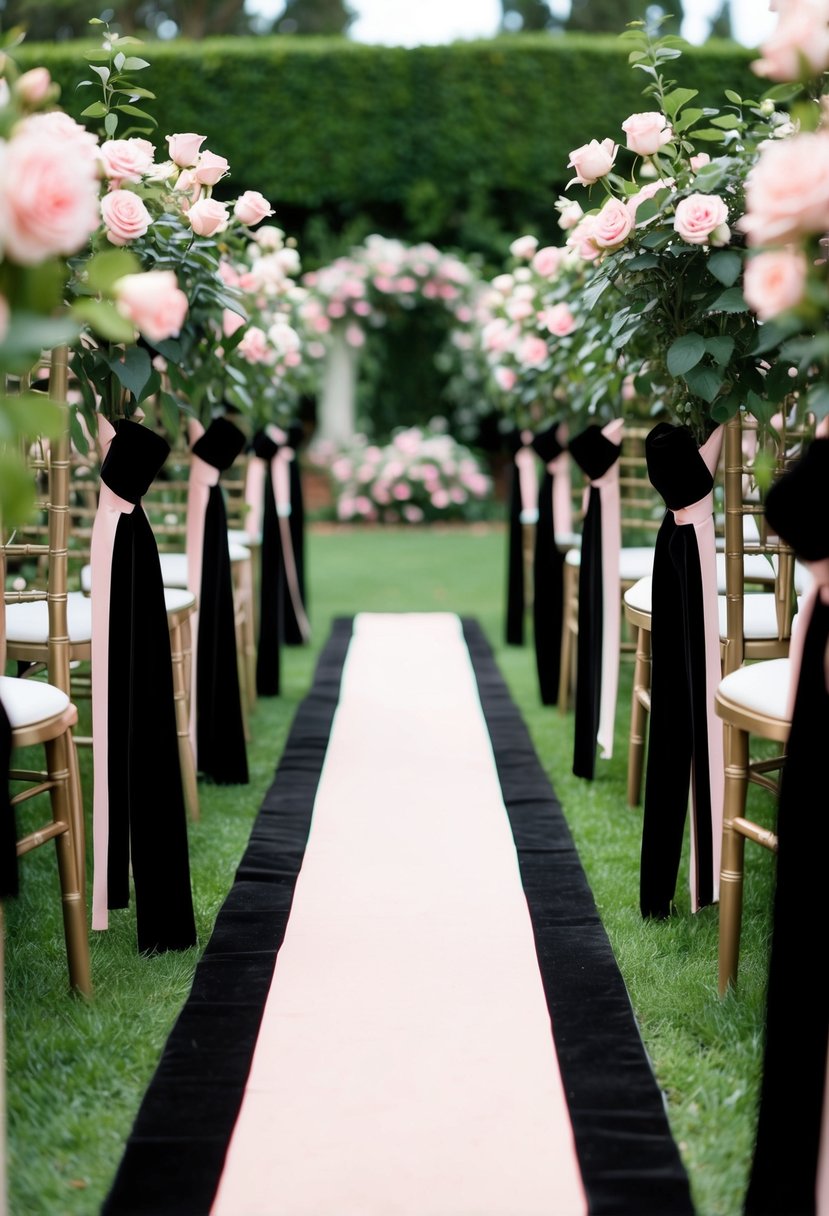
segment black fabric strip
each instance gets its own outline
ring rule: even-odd
[[[16,848],[16,832],[14,808],[11,804],[8,777],[10,766],[12,733],[10,724],[4,708],[0,701],[0,899],[18,894],[19,887]]]
[[[507,571],[507,602],[505,639],[508,645],[522,646],[524,641],[525,593],[524,583],[523,528],[520,517],[521,513],[521,493],[518,469],[513,461],[511,468],[509,512],[508,562]]]
[[[298,709],[276,775],[255,822],[249,842],[203,958],[197,968],[191,993],[173,1030],[132,1129],[113,1187],[102,1209],[103,1216],[207,1216],[212,1205],[243,1096],[278,950],[282,944],[310,827],[312,811],[340,689],[342,670],[352,631],[351,620],[339,620],[319,660],[312,689]]]
[[[284,614],[286,602],[284,567],[281,536],[271,474],[271,465],[269,461],[265,466],[260,573],[260,604],[256,672],[256,689],[259,696],[274,696],[280,694],[281,676],[281,644],[284,628]]]
[[[603,642],[603,606],[602,507],[600,490],[591,486],[589,491],[588,506],[583,522],[578,598],[577,674],[574,725],[574,747],[573,774],[591,781],[594,777],[597,746],[597,735],[600,720]]]
[[[578,1158],[592,1216],[690,1216],[693,1212],[687,1178],[669,1128],[662,1098],[641,1041],[629,999],[560,806],[539,761],[525,725],[508,692],[479,624],[464,620],[464,629],[518,855],[521,876],[533,925],[539,964],[553,1027],[555,1044],[574,1130]]]
[[[539,489],[539,515],[535,538],[534,563],[534,592],[533,609],[535,653],[541,701],[545,705],[555,704],[558,698],[563,610],[563,573],[564,557],[556,545],[553,503],[553,475],[546,470]]]
[[[290,498],[291,504],[290,529],[300,600],[307,615],[308,609],[305,574],[305,520],[304,503],[298,453],[290,463]],[[285,593],[285,617],[284,640],[288,646],[302,645],[304,641],[291,596]],[[289,439],[292,447],[296,450],[297,442]]]

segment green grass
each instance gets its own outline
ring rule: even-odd
[[[722,1001],[716,995],[717,910],[689,915],[686,868],[680,879],[677,915],[663,923],[643,923],[638,912],[638,863],[642,813],[625,805],[625,777],[630,667],[623,663],[614,758],[600,763],[594,784],[571,777],[572,716],[539,705],[531,650],[502,646],[504,559],[504,531],[483,526],[458,530],[316,530],[309,538],[310,604],[315,637],[312,649],[285,652],[283,697],[260,702],[252,722],[250,787],[201,787],[202,821],[190,828],[192,874],[200,944],[206,943],[284,742],[295,708],[309,686],[314,662],[334,617],[362,611],[446,610],[477,617],[496,649],[498,660],[559,794],[632,999],[658,1079],[668,1095],[671,1124],[690,1175],[699,1216],[731,1216],[740,1210],[752,1141],[759,1063],[771,885],[771,858],[750,848],[739,994]],[[93,935],[94,998],[89,1004],[68,995],[53,852],[46,847],[24,858],[22,897],[7,906],[7,1014],[11,1211],[14,1216],[86,1216],[98,1212],[120,1158],[123,1143],[172,1023],[189,989],[198,950],[148,959],[136,956],[133,912],[114,912],[109,932]],[[758,790],[752,814],[771,816],[770,799]]]

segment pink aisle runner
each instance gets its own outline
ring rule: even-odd
[[[324,1216],[400,1216],[580,1214],[586,1207],[516,855],[466,646],[456,616],[358,616],[314,810],[312,826],[244,1097],[213,1211],[216,1216]]]

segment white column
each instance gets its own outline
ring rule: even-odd
[[[359,351],[347,343],[343,334],[335,331],[329,338],[318,417],[317,433],[319,437],[337,442],[350,440],[355,432],[356,418],[356,392],[359,357]]]

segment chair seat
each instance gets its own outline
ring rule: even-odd
[[[620,551],[620,580],[624,582],[633,582],[652,573],[654,552],[652,547],[623,547]],[[581,559],[581,548],[574,548],[569,550],[565,556],[565,563],[574,567],[580,567]]]
[[[568,532],[557,533],[555,535],[555,543],[557,547],[562,550],[567,550],[575,548],[580,548],[582,539],[580,533]]]
[[[778,720],[781,724],[788,721],[787,709],[790,677],[790,659],[780,658],[746,665],[725,676],[719,685],[717,698],[724,700],[746,712]]]
[[[48,605],[46,599],[37,601],[7,604],[6,609],[6,626],[7,640],[11,643],[31,645],[47,645],[49,636]],[[91,642],[91,601],[81,592],[70,592],[67,597],[67,621],[70,644],[81,645]]]
[[[746,595],[743,600],[744,610],[744,637],[749,640],[775,639],[778,635],[778,628],[774,593],[761,592]],[[648,576],[639,580],[624,593],[624,602],[632,610],[641,614],[652,614],[652,577]],[[720,594],[718,598],[719,629],[721,638],[727,637],[727,601],[725,595]]]
[[[162,580],[166,588],[186,588],[188,575],[187,553],[160,553]],[[249,561],[251,556],[250,549],[240,544],[229,544],[229,553],[231,564]]]
[[[12,729],[30,728],[64,713],[70,704],[69,697],[62,691],[52,685],[36,680],[19,679],[14,677],[0,676],[0,697]]]
[[[228,538],[230,546],[237,545],[244,547],[260,547],[262,542],[262,536],[261,531],[257,531],[251,534],[243,529],[228,528]]]

